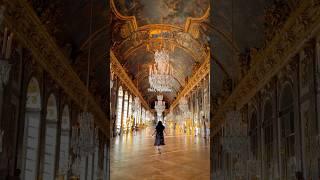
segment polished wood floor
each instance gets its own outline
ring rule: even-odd
[[[142,130],[134,135],[130,134],[115,138],[112,143],[111,154],[111,180],[209,180],[210,174],[210,153],[209,142],[204,140],[204,138],[170,132],[165,137],[165,141],[166,145],[162,147],[162,152],[160,155],[153,145],[154,141],[154,137],[151,136],[153,130],[150,128]]]

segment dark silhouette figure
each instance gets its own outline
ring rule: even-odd
[[[160,146],[165,145],[164,140],[165,127],[163,126],[162,121],[159,121],[152,136],[155,134],[156,134],[154,146],[158,146],[157,147],[159,154],[161,154],[161,151]]]

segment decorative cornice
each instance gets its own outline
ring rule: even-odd
[[[210,3],[209,6],[206,11],[204,15],[202,17],[196,18],[192,17],[188,17],[186,21],[185,28],[184,27],[185,32],[189,32],[191,27],[192,27],[193,24],[197,24],[201,23],[207,19],[209,17],[210,13]]]
[[[135,16],[125,16],[120,13],[117,9],[114,3],[114,0],[110,0],[111,9],[114,14],[115,14],[117,18],[123,21],[128,21],[130,25],[131,29],[130,27],[131,32],[132,32],[136,31],[138,27],[137,23],[136,18]]]
[[[275,75],[293,59],[292,57],[298,53],[300,49],[304,46],[305,42],[309,41],[320,29],[320,0],[308,0],[304,1],[300,1],[300,3],[296,10],[292,12],[284,25],[265,48],[252,59],[255,63],[245,76],[239,83],[232,93],[222,105],[218,109],[212,117],[212,121],[213,127],[211,135],[213,136],[220,130],[220,126],[224,120],[224,115],[227,110],[234,107],[235,104],[237,109],[239,109],[244,105],[261,89],[269,82],[274,75]]]
[[[154,37],[150,36],[150,31],[157,30],[162,31],[168,31],[169,36],[164,39],[169,44],[175,47],[178,47],[182,49],[191,56],[194,60],[198,62],[202,62],[206,57],[208,53],[209,49],[205,44],[199,41],[200,40],[195,38],[189,33],[182,32],[183,30],[173,26],[164,24],[162,25],[156,24],[145,26],[143,30],[140,29],[133,33],[116,46],[113,47],[114,53],[119,57],[124,60],[126,60],[132,54],[142,47],[146,47],[155,44],[160,44],[163,40],[162,38]]]
[[[142,96],[138,89],[128,75],[125,70],[120,63],[114,54],[112,50],[110,50],[110,55],[111,59],[110,61],[111,65],[111,69],[114,74],[122,81],[132,94],[133,94],[137,97],[139,97],[142,104],[145,108],[149,110],[150,108],[148,104]]]
[[[13,31],[15,35],[22,44],[31,51],[32,54],[37,63],[46,71],[65,92],[66,94],[72,98],[75,103],[79,105],[80,108],[85,109],[86,101],[87,103],[88,111],[92,113],[95,117],[95,123],[106,136],[109,137],[109,123],[105,114],[92,95],[70,65],[67,58],[58,46],[38,17],[29,3],[25,0],[3,0],[3,5],[5,5],[6,9],[4,16],[4,23]]]
[[[179,101],[182,97],[184,97],[190,93],[209,73],[210,71],[210,52],[209,54],[203,63],[199,68],[189,80],[183,89],[179,92],[177,97],[173,102],[170,107],[171,111],[172,110],[178,105]]]
[[[133,32],[139,28],[139,29],[143,29],[146,27],[144,26],[149,26],[149,25],[140,26],[140,28],[137,24],[136,17],[134,16],[126,16],[121,14],[117,9],[115,5],[114,0],[110,0],[111,9],[112,11],[118,19],[125,21],[126,21],[130,24],[131,30],[131,32]],[[209,6],[206,10],[204,14],[200,17],[187,17],[186,22],[184,26],[184,30],[185,32],[189,32],[191,27],[196,24],[202,23],[204,21],[209,17],[210,13],[210,3]],[[177,27],[180,29],[180,27],[176,26]],[[176,25],[171,25],[174,26]]]

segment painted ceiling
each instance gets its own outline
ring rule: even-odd
[[[210,14],[206,21],[201,22],[199,28],[200,35],[197,39],[202,45],[210,47],[212,68],[211,73],[215,94],[221,94],[223,90],[223,82],[228,79],[233,79],[234,86],[240,79],[240,73],[241,69],[238,56],[249,48],[262,48],[264,40],[264,16],[265,8],[269,5],[270,1],[266,0],[234,0],[232,1],[218,0],[131,0],[114,0],[115,6],[119,13],[125,16],[135,16],[138,28],[145,25],[160,24],[167,24],[176,25],[183,28],[188,17],[202,17],[210,5]],[[154,61],[151,53],[146,51],[143,45],[131,55],[121,60],[124,66],[133,77],[133,79],[137,79],[139,88],[146,99],[150,103],[155,100],[156,95],[146,91],[149,85],[147,77],[148,72],[145,68]],[[174,75],[177,80],[174,85],[175,91],[172,93],[166,93],[165,98],[169,103],[176,98],[176,91],[180,91],[185,84],[185,79],[190,77],[195,66],[203,61],[198,61],[188,52],[183,51],[183,48],[178,47],[171,53],[172,59],[172,63],[175,67],[175,71]],[[128,44],[128,49],[132,46]]]
[[[116,7],[122,15],[129,16],[136,16],[138,26],[141,26],[149,24],[168,24],[177,25],[181,27],[185,26],[186,19],[189,17],[201,17],[205,13],[209,6],[209,0],[114,0]]]
[[[148,91],[149,87],[148,72],[149,65],[154,64],[154,56],[152,51],[148,50],[147,45],[152,47],[156,45],[161,37],[165,38],[164,44],[168,45],[172,43],[174,47],[170,52],[170,62],[173,68],[174,81],[172,85],[174,91],[167,93],[163,93],[165,101],[169,104],[176,98],[178,92],[183,88],[186,83],[186,79],[190,78],[196,67],[203,62],[205,58],[201,54],[209,45],[208,41],[209,39],[202,30],[196,38],[189,33],[184,31],[188,17],[193,18],[203,17],[208,10],[209,6],[209,0],[152,0],[114,0],[116,12],[121,14],[124,17],[134,16],[137,24],[138,28],[131,32],[127,37],[119,32],[123,32],[124,22],[120,20],[114,20],[113,25],[112,41],[113,46],[112,48],[116,53],[118,59],[128,73],[136,83],[142,95],[148,103],[152,106],[156,98],[157,93]],[[142,26],[151,27],[145,31]],[[152,31],[153,38],[149,38]],[[158,27],[154,24],[162,24]]]

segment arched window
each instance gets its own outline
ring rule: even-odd
[[[61,122],[61,127],[60,144],[59,163],[59,175],[63,175],[65,178],[63,179],[67,179],[67,171],[66,171],[68,167],[69,154],[70,136],[70,116],[69,107],[66,105],[63,110]]]
[[[254,111],[251,116],[250,121],[250,128],[249,132],[250,140],[250,148],[252,155],[252,156],[254,159],[258,159],[258,124],[257,115],[256,111]]]
[[[56,100],[55,96],[51,94],[48,99],[47,106],[47,110],[45,126],[45,138],[44,153],[43,164],[42,162],[43,168],[42,175],[42,179],[50,180],[54,180],[55,178],[55,162],[56,154],[57,134],[57,122],[58,118],[57,113],[57,107]]]
[[[128,117],[130,121],[130,123],[131,123],[132,109],[132,97],[130,94],[129,98],[129,102],[128,111]],[[129,129],[132,125],[133,124],[131,124],[130,125]]]
[[[265,175],[267,176],[266,179],[270,179],[269,175],[272,173],[270,168],[273,166],[271,166],[273,154],[273,112],[271,103],[268,99],[265,104],[264,106],[263,117],[263,122],[264,148],[264,154],[263,158],[265,163]]]
[[[127,119],[128,115],[127,117],[128,113],[127,115],[128,111],[128,91],[126,91],[124,96],[124,100],[123,115],[123,125],[122,123],[123,130],[126,130],[127,128]]]
[[[281,93],[280,100],[280,110],[279,117],[280,115],[281,143],[281,150],[283,153],[281,159],[282,157],[282,162],[283,167],[282,167],[284,179],[288,178],[290,169],[289,165],[288,165],[295,155],[295,133],[294,116],[294,112],[293,105],[294,105],[292,89],[290,85],[286,85],[283,89]]]
[[[117,108],[117,112],[116,123],[117,130],[119,133],[121,126],[122,110],[123,100],[123,91],[121,86],[120,85],[118,92]]]
[[[39,137],[40,129],[41,107],[41,101],[40,90],[38,81],[34,78],[32,78],[29,83],[27,90],[26,99],[26,105],[24,130],[23,153],[23,174],[24,180],[37,180],[37,167],[39,156]]]

